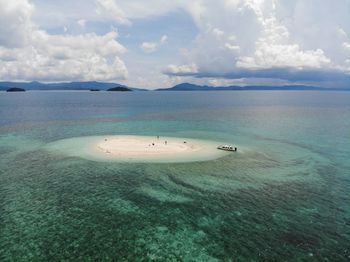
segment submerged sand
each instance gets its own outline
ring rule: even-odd
[[[167,137],[145,136],[121,135],[119,136],[105,136],[83,137],[66,139],[50,143],[46,148],[53,150],[72,156],[77,156],[92,160],[103,161],[141,162],[180,162],[203,161],[215,159],[229,154],[229,152],[218,150],[217,147],[220,143],[213,141],[202,140],[183,138]]]

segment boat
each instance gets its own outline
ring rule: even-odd
[[[235,147],[231,145],[221,145],[216,148],[220,150],[231,151],[235,152],[237,151],[237,147]]]

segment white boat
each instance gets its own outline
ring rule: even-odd
[[[236,147],[229,145],[221,145],[216,148],[220,150],[231,151],[235,152],[237,151],[237,147]]]

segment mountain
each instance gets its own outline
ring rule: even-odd
[[[116,87],[123,87],[128,88],[134,91],[146,91],[146,89],[132,88],[122,85],[114,83],[110,83],[91,81],[85,82],[72,82],[52,83],[30,82],[0,82],[0,90],[6,90],[10,88],[21,88],[27,90],[105,90]]]
[[[350,89],[334,88],[325,88],[312,86],[302,85],[295,85],[273,86],[222,86],[216,87],[203,85],[199,85],[188,83],[181,83],[170,88],[158,89],[155,91],[246,91],[271,90],[269,91],[278,90],[282,91],[284,90],[288,91],[297,90],[301,90],[310,91],[314,90],[323,91],[350,91]]]
[[[194,84],[188,83],[182,83],[177,85],[176,85],[170,88],[161,89],[157,89],[157,91],[207,91],[214,90],[213,87],[209,86],[202,86]]]

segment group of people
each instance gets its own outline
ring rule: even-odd
[[[167,145],[167,141],[166,140],[164,141],[165,145]],[[159,138],[159,134],[157,137],[157,140],[159,140],[160,136]]]
[[[165,140],[164,143],[166,146],[168,142]],[[155,143],[153,141],[152,146],[155,146]],[[159,140],[159,138],[161,137],[157,136],[157,140]],[[149,146],[151,146],[150,144]]]

